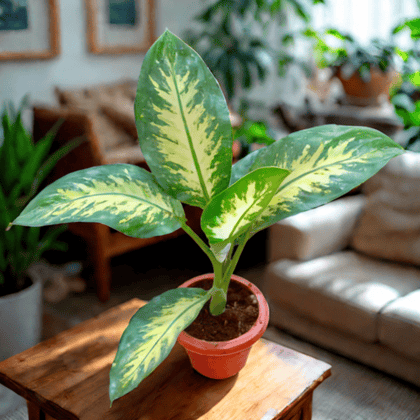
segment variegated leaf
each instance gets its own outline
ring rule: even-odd
[[[230,177],[232,160],[232,131],[226,102],[217,82],[198,54],[177,37],[166,31],[148,51],[142,65],[135,104],[136,122],[141,149],[149,166],[160,184],[168,193],[184,202],[195,206],[204,207],[211,198],[228,186]]]
[[[210,243],[214,243],[227,241],[230,242],[250,227],[267,206],[283,181],[288,176],[290,172],[287,170],[274,167],[264,167],[256,170],[246,175],[228,188],[213,198],[209,204],[205,207],[201,219],[201,226]]]
[[[290,170],[290,174],[281,186],[259,218],[255,230],[260,230],[284,218],[327,203],[346,193],[368,179],[384,166],[390,159],[405,152],[400,146],[388,137],[377,130],[361,127],[326,125],[296,132],[272,144],[249,155],[233,166],[231,183],[240,178],[250,171],[267,166],[275,166]]]
[[[116,356],[110,371],[110,382],[109,391],[111,403],[116,399],[126,394],[138,386],[141,381],[153,372],[156,367],[168,356],[180,333],[193,322],[204,305],[210,297],[210,293],[198,288],[177,288],[166,292],[154,298],[148,303],[137,311],[130,321],[121,338]]]
[[[104,224],[129,236],[144,238],[170,233],[180,228],[180,221],[186,219],[181,203],[170,196],[160,187],[151,173],[134,165],[122,164],[115,164],[89,168],[68,174],[47,187],[32,200],[13,224],[29,226],[40,226],[73,222],[96,222]]]

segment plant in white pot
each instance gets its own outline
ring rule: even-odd
[[[31,134],[26,130],[22,121],[22,111],[25,105],[25,98],[17,111],[11,106],[3,108],[1,118],[3,134],[0,138],[0,335],[0,360],[5,359],[34,345],[39,341],[41,332],[42,296],[42,282],[33,266],[41,257],[44,252],[51,249],[62,249],[65,244],[58,241],[57,237],[66,227],[61,227],[41,232],[40,228],[31,228],[19,226],[10,231],[6,231],[7,225],[18,216],[26,205],[35,195],[40,185],[60,158],[79,143],[75,142],[51,154],[50,150],[57,128],[52,129],[45,137],[34,144]],[[12,409],[19,401],[13,392],[0,385],[0,415]]]
[[[225,312],[229,285],[239,289],[250,282],[237,280],[233,273],[247,240],[257,232],[286,217],[329,202],[363,182],[385,165],[391,158],[404,152],[395,142],[376,130],[358,127],[322,126],[295,133],[249,155],[232,167],[232,133],[227,105],[218,84],[198,54],[167,30],[148,51],[142,65],[135,104],[135,113],[140,145],[151,172],[128,164],[105,165],[68,174],[45,189],[29,204],[13,224],[35,226],[72,222],[100,222],[133,237],[148,237],[165,234],[183,228],[207,255],[213,266],[213,273],[207,276],[207,287],[183,287],[168,291],[154,298],[134,315],[122,337],[110,373],[110,402],[131,391],[166,358],[179,336],[188,351],[195,348],[190,358],[196,369],[209,376],[224,377],[234,374],[229,369],[229,352],[243,352],[241,366],[247,358],[242,338],[251,331],[226,342],[210,342],[192,337],[183,331],[205,310],[217,320]],[[267,322],[267,305],[257,288],[251,286],[250,299],[257,305],[257,313],[266,317],[255,321],[257,336],[250,339],[251,344],[261,336]],[[181,202],[202,208],[201,226],[208,244],[188,226]],[[206,371],[218,358],[223,359],[225,373]],[[204,354],[210,348],[211,362],[203,362]],[[238,343],[236,351],[230,349],[230,342]],[[223,351],[221,356],[215,354],[219,348]],[[226,328],[230,321],[225,319]]]

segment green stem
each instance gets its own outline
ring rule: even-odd
[[[211,250],[197,234],[186,224],[186,221],[181,221],[181,227],[198,245],[209,258],[210,259],[213,266],[214,267],[218,264],[220,264],[217,260],[213,254]]]
[[[243,238],[238,245],[238,246],[234,254],[232,259],[227,267],[223,277],[223,285],[226,290],[226,292],[230,281],[230,279],[236,267],[245,245],[250,237],[251,232],[252,228],[252,224],[250,227]]]

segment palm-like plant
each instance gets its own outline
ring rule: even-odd
[[[26,129],[22,121],[22,111],[26,104],[25,98],[17,110],[11,105],[4,107],[1,118],[3,133],[3,137],[0,141],[0,282],[0,296],[17,292],[27,286],[26,272],[29,266],[40,259],[44,252],[51,249],[65,249],[65,244],[57,240],[59,234],[65,229],[65,225],[42,233],[39,227],[29,227],[17,226],[12,230],[6,230],[7,226],[17,217],[37,192],[40,186],[54,167],[59,159],[79,144],[77,140],[51,154],[49,153],[58,128],[57,124],[46,136],[34,144],[31,134]]]

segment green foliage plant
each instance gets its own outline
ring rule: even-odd
[[[345,78],[349,78],[357,71],[361,78],[365,82],[369,82],[371,70],[374,67],[385,73],[393,67],[395,56],[395,47],[392,43],[379,39],[374,39],[366,46],[359,43],[354,37],[349,34],[345,34],[336,29],[331,28],[324,31],[322,34],[310,29],[305,32],[306,36],[315,39],[314,49],[315,59],[318,67],[323,68],[330,67],[336,74],[339,68]]]
[[[404,130],[399,139],[400,144],[407,149],[420,153],[420,17],[409,19],[396,26],[393,31],[394,36],[404,31],[410,33],[411,45],[406,49],[398,48],[396,50],[398,55],[402,61],[401,72],[400,70],[401,79],[400,83],[393,87],[390,93],[391,101],[394,106],[396,114],[400,117],[404,125]]]
[[[275,46],[266,39],[275,24],[279,28],[285,28],[288,16],[294,15],[298,21],[308,24],[311,19],[311,6],[319,3],[323,4],[325,0],[213,0],[205,2],[204,10],[195,18],[190,29],[185,33],[184,40],[198,52],[222,86],[229,102],[254,86],[258,82],[264,81],[271,66],[278,62],[283,75],[288,65],[295,61],[294,57],[286,51],[286,47],[294,42],[297,33],[283,30],[281,39]],[[276,47],[281,44],[281,48]]]
[[[200,288],[175,288],[152,299],[134,315],[121,338],[118,350],[110,371],[110,403],[131,391],[165,359],[174,345],[180,332],[192,323],[205,303],[210,300],[210,313],[216,317],[224,311],[229,283],[245,244],[252,235],[284,218],[326,203],[340,196],[366,180],[384,166],[389,159],[405,151],[392,140],[374,129],[330,125],[317,127],[294,133],[252,153],[232,166],[232,132],[227,104],[218,83],[198,54],[167,30],[154,44],[145,56],[140,73],[135,104],[135,115],[140,145],[151,172],[135,166],[124,164],[104,165],[69,174],[44,189],[24,210],[12,224],[35,226],[72,222],[100,222],[128,235],[142,238],[165,234],[181,228],[192,238],[208,257],[213,265],[214,279],[212,288],[207,291]],[[201,225],[207,242],[187,225],[182,203],[202,208]]]
[[[39,187],[53,168],[59,159],[76,146],[76,142],[51,154],[50,151],[58,126],[54,127],[46,136],[34,144],[32,136],[26,129],[22,121],[22,113],[27,101],[25,97],[16,111],[12,104],[4,107],[1,116],[3,135],[0,142],[0,296],[8,295],[19,291],[27,285],[26,272],[29,266],[40,259],[44,252],[51,249],[64,249],[65,245],[56,238],[66,227],[61,227],[43,232],[38,228],[32,228],[17,226],[12,230],[5,231],[10,222],[18,216],[27,204],[35,195]]]

